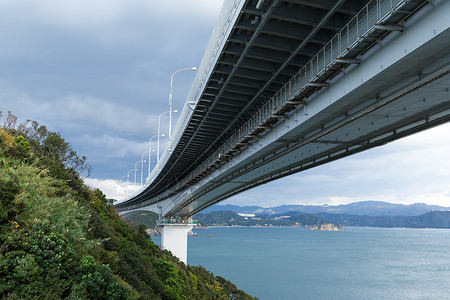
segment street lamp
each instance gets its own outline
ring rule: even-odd
[[[151,147],[152,139],[160,136],[166,136],[163,134],[161,135],[156,135],[150,138],[149,153],[149,169],[148,173],[150,176],[151,168],[151,155],[152,151]]]
[[[120,180],[122,182],[123,182],[123,178],[128,177],[126,176],[122,176]]]
[[[136,186],[136,180],[137,168],[137,164],[141,163],[144,164],[142,163],[146,161],[138,161],[137,163],[136,161],[135,168],[135,174],[134,183]]]
[[[159,137],[163,135],[160,134],[160,120],[161,116],[167,113],[171,113],[171,110],[164,112],[163,113],[159,115],[158,120],[158,129],[157,150],[157,170],[159,170],[159,148],[160,150],[159,143]],[[175,112],[177,112],[177,110],[172,111]],[[170,131],[170,126],[169,129]]]
[[[128,184],[130,175],[128,174],[134,170],[129,170],[127,173],[127,186]]]
[[[130,177],[129,173],[133,171],[133,170],[129,170],[127,173],[127,182],[126,195],[127,199],[128,197],[128,189],[129,177]],[[135,172],[136,170],[137,169],[134,170]]]
[[[141,167],[141,188],[143,184],[143,163],[147,161],[144,160],[144,154],[150,151],[148,150],[147,150],[142,153],[141,162],[142,162]]]
[[[169,98],[169,131],[168,135],[169,141],[169,145],[168,147],[170,151],[171,149],[171,124],[172,116],[171,118],[172,106],[172,98],[173,92],[172,94],[173,88],[173,78],[176,73],[184,70],[188,70],[197,71],[197,69],[196,67],[193,67],[189,68],[183,68],[176,71],[171,75],[171,82]]]

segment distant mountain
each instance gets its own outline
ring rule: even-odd
[[[214,205],[204,210],[203,213],[207,213],[215,211],[231,211],[237,213],[247,213],[271,215],[282,214],[289,212],[298,211],[308,214],[328,213],[337,214],[362,215],[371,216],[418,216],[431,211],[446,211],[450,210],[450,207],[444,207],[433,205],[429,205],[422,203],[417,203],[410,205],[396,204],[378,201],[363,201],[361,202],[356,202],[344,205],[331,206],[329,205],[322,205],[318,206],[312,205],[285,205],[269,208],[255,206],[220,205]]]
[[[305,214],[301,212],[289,212],[269,216],[267,215],[243,216],[231,211],[215,211],[205,214],[199,213],[193,217],[202,226],[294,226],[305,227],[318,226],[327,224],[347,226],[360,226],[381,227],[394,228],[392,227],[419,228],[450,228],[450,211],[433,211],[417,216],[371,216],[329,213]]]
[[[202,211],[203,215],[214,211],[231,211],[237,213],[263,214],[267,214],[267,212],[268,208],[265,208],[257,206],[245,206],[231,205],[228,204],[224,205],[214,205],[207,208]]]
[[[417,216],[367,216],[343,214],[323,213],[317,213],[317,216],[323,219],[346,226],[360,226],[383,227],[396,227],[419,228],[450,228],[450,211],[433,211]]]

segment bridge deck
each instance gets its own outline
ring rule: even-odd
[[[299,106],[307,105],[309,97],[318,90],[326,88],[335,76],[350,65],[359,63],[359,57],[379,42],[387,34],[393,31],[401,31],[403,22],[427,1],[337,1],[333,6],[327,5],[328,1],[290,1],[265,1],[260,9],[255,8],[259,1],[235,1],[235,10],[230,22],[228,35],[215,55],[216,59],[209,71],[201,91],[197,93],[196,106],[179,136],[177,145],[166,161],[159,174],[154,175],[153,181],[143,192],[117,207],[123,208],[143,202],[148,206],[150,198],[157,201],[175,194],[196,183],[249,146],[255,140],[271,131],[273,127]]]

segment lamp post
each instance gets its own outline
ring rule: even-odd
[[[159,170],[159,148],[160,150],[159,143],[159,137],[163,135],[160,134],[160,120],[161,116],[162,116],[167,113],[171,113],[171,110],[164,112],[163,113],[159,115],[158,120],[158,133],[157,138],[158,136],[157,143],[157,170]],[[174,110],[174,112],[177,112],[177,110]]]
[[[148,150],[147,150],[142,153],[141,162],[142,162],[141,167],[141,188],[143,184],[143,163],[147,161],[144,160],[144,154],[150,151]]]
[[[173,92],[172,94],[173,88],[173,78],[176,73],[184,70],[188,70],[197,71],[197,69],[196,67],[193,67],[189,68],[183,68],[176,71],[171,75],[171,82],[169,98],[169,134],[168,132],[169,144],[168,149],[171,150],[171,124],[172,119],[171,115],[172,109],[172,100]]]
[[[123,176],[122,176],[120,180],[121,184],[122,183],[124,178],[127,177],[128,179],[127,175]],[[128,198],[128,193],[127,196]]]
[[[152,140],[157,137],[162,136],[166,136],[163,134],[161,135],[156,135],[150,138],[149,153],[149,166],[148,173],[150,176],[151,170],[151,154],[153,150],[152,149],[151,144],[152,146]]]
[[[129,170],[127,173],[127,182],[126,195],[127,199],[128,197],[128,191],[129,193],[128,188],[129,177],[130,177],[129,173],[133,171],[133,170]],[[136,170],[137,169],[134,170],[135,172]]]
[[[134,170],[129,170],[127,173],[127,186],[128,184],[130,175],[128,174]]]
[[[137,163],[136,161],[135,168],[135,174],[134,183],[136,186],[136,182],[137,168],[137,164],[142,163],[144,163],[142,161],[138,161]]]

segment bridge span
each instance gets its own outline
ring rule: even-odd
[[[166,149],[158,165],[149,176],[142,191],[116,206],[120,213],[147,210],[158,212],[165,218],[187,219],[203,209],[238,193],[257,186],[397,139],[449,121],[450,113],[450,1],[402,0],[335,1],[313,0],[230,0],[225,2],[192,88],[174,131],[171,149]]]

